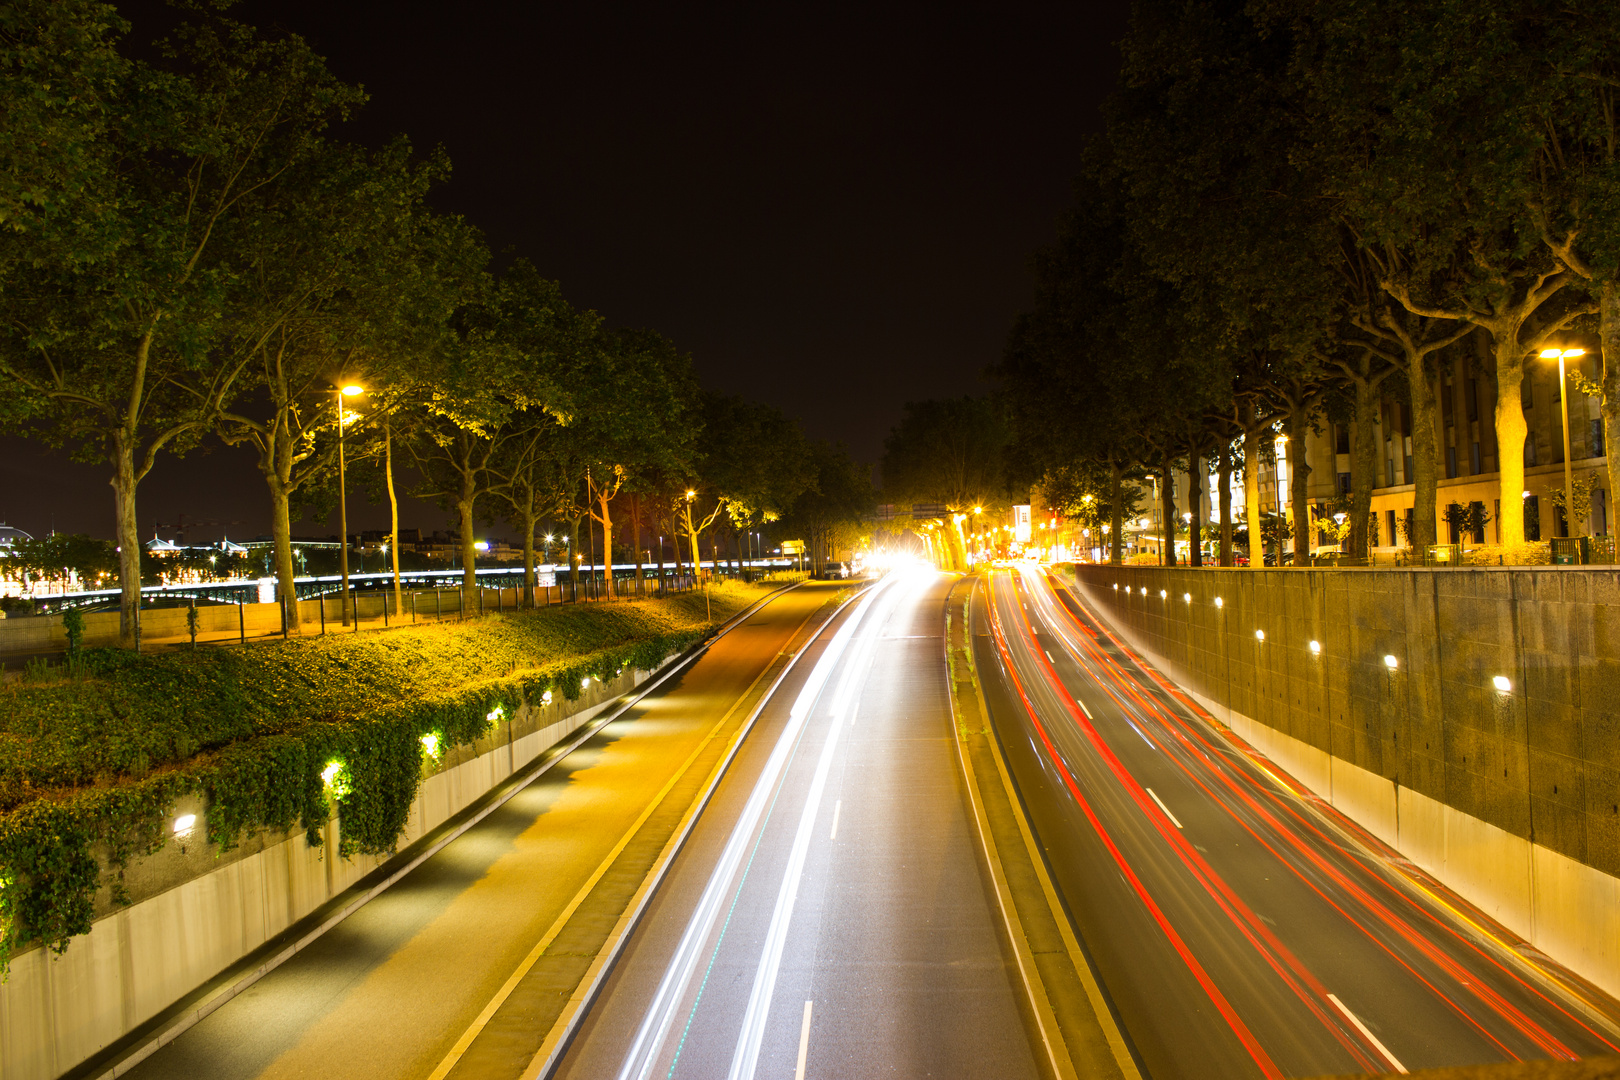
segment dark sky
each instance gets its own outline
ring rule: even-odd
[[[763,4],[725,8],[690,5],[371,3],[354,0],[248,0],[237,17],[305,35],[345,80],[364,84],[372,100],[348,134],[369,143],[403,131],[423,150],[442,143],[455,172],[436,202],[481,226],[497,252],[511,246],[561,282],[569,299],[620,324],[656,328],[692,354],[705,385],[766,400],[798,418],[811,436],[845,440],[859,459],[874,461],[905,400],[981,392],[1014,314],[1029,302],[1028,255],[1051,236],[1118,63],[1112,45],[1123,33],[1127,3],[864,7]],[[31,531],[50,528],[111,536],[111,496],[102,470],[69,466],[14,440],[0,440],[0,518]],[[268,503],[250,457],[226,449],[163,464],[140,490],[140,527],[187,517],[244,523],[227,529],[242,536],[268,529]],[[136,24],[133,39],[150,40],[163,10],[144,1],[119,5]],[[441,528],[445,515],[419,503],[406,523]],[[383,523],[387,511],[351,507],[351,528]]]

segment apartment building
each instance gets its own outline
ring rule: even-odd
[[[1500,543],[1503,512],[1494,421],[1496,401],[1494,370],[1464,358],[1440,384],[1437,515],[1441,542],[1480,544]],[[1525,484],[1517,499],[1508,498],[1507,513],[1524,513],[1526,537],[1534,541],[1568,534],[1550,498],[1551,489],[1563,487],[1564,448],[1561,415],[1561,389],[1556,364],[1532,359],[1527,362],[1522,395],[1528,431],[1524,452]],[[1411,409],[1399,401],[1386,397],[1377,416],[1378,471],[1372,499],[1374,552],[1392,553],[1406,546],[1414,504]],[[1590,515],[1575,530],[1601,536],[1613,531],[1604,432],[1597,399],[1572,390],[1569,404],[1571,464],[1577,482],[1587,473],[1597,473]],[[1324,420],[1307,439],[1308,488],[1311,505],[1324,509],[1352,488],[1351,435],[1348,426]],[[1142,486],[1139,514],[1126,531],[1135,551],[1158,551],[1164,534],[1157,477]],[[1279,437],[1275,444],[1277,460],[1260,466],[1259,499],[1261,513],[1291,513],[1286,445]],[[1452,504],[1482,509],[1485,525],[1465,534],[1446,522],[1446,508]],[[1202,510],[1209,521],[1218,521],[1217,477],[1206,476]],[[1187,522],[1189,477],[1178,469],[1174,476],[1177,513]],[[1232,477],[1232,517],[1241,526],[1246,514],[1242,475]],[[1588,354],[1575,365],[1589,380],[1597,379],[1597,356]],[[1323,542],[1313,537],[1313,551]]]

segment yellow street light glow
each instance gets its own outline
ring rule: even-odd
[[[689,500],[695,497],[695,490],[689,489],[685,494],[685,498]]]
[[[357,396],[365,392],[364,388],[357,384],[349,384],[342,387],[342,395],[350,397]]]
[[[982,513],[982,506],[974,506],[974,513],[977,514]]]
[[[1562,350],[1554,348],[1543,349],[1539,354],[1541,358],[1546,359],[1575,358],[1585,354],[1585,350],[1580,348]]]
[[[1510,693],[1512,689],[1512,683],[1507,677],[1499,675],[1493,678],[1493,685],[1498,692],[1505,694]]]
[[[439,736],[435,733],[429,733],[421,736],[420,740],[426,754],[431,758],[437,758],[439,755]]]

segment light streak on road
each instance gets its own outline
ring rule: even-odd
[[[1511,947],[1510,936],[1476,914],[1458,919],[1466,907],[1429,881],[1397,869],[1399,858],[1216,724],[1178,687],[1139,661],[1071,594],[1065,601],[1038,572],[994,577],[986,613],[996,663],[983,669],[1003,676],[1019,715],[997,717],[1004,743],[1021,728],[1033,728],[1038,770],[1054,772],[1080,815],[1065,829],[1089,829],[1112,859],[1187,974],[1227,1024],[1251,1070],[1317,1073],[1491,1060],[1615,1051],[1615,1005],[1553,966],[1536,967]],[[1129,1006],[1123,1020],[1156,1061],[1155,1075],[1240,1075],[1245,1071],[1231,1055],[1214,1054],[1192,1061],[1165,1020],[1167,994],[1195,1009],[1170,968],[1141,962],[1149,943],[1114,948],[1133,915],[1069,873],[1081,936],[1103,934],[1104,981]],[[1340,996],[1351,990],[1365,996],[1379,1024],[1347,1009]],[[1054,801],[1044,812],[1049,833],[1069,813]],[[1289,898],[1280,923],[1255,910]],[[1151,999],[1158,1015],[1129,1014]],[[1074,834],[1069,850],[1085,850],[1084,835]]]

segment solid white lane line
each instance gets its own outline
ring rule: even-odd
[[[813,1001],[806,1000],[804,1007],[795,1075],[795,1080],[804,1080],[806,1067],[809,1034],[811,1029],[812,1009]]]
[[[841,799],[835,802],[835,809],[833,817],[829,840],[836,840],[841,810]]]
[[[1328,998],[1359,1031],[1382,1055],[1398,1074],[1406,1074],[1410,1071],[1398,1060],[1366,1026],[1361,1020],[1338,999],[1336,995],[1329,993]]]
[[[806,681],[716,865],[650,1005],[619,1074],[621,1080],[645,1080],[653,1071],[720,912],[725,908],[729,890],[765,808],[789,760],[812,704],[820,693],[847,644],[877,596],[887,589],[887,581],[881,582],[859,602],[848,620],[838,629]]]
[[[843,725],[834,723],[830,727],[809,788],[801,817],[781,883],[748,1003],[743,1019],[729,1074],[730,1080],[753,1080],[785,942],[814,826]]]
[[[1178,829],[1184,828],[1179,821],[1169,810],[1163,802],[1151,788],[1144,788],[1150,795],[1169,819]]]
[[[835,722],[831,724],[807,794],[805,804],[783,876],[748,1003],[743,1018],[728,1078],[732,1080],[753,1080],[780,967],[781,959],[815,823],[843,726]],[[861,666],[868,657],[858,652],[849,663]],[[864,641],[864,650],[874,649],[872,641]],[[885,621],[893,610],[892,605],[885,613]],[[853,691],[859,698],[860,686]]]

